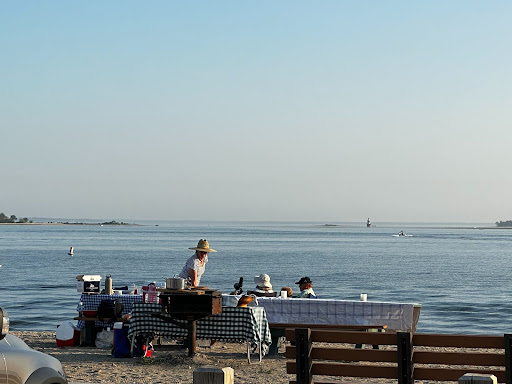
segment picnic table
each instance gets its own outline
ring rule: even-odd
[[[260,360],[266,353],[272,342],[270,331],[266,315],[265,309],[261,307],[223,307],[221,313],[197,320],[197,328],[196,339],[220,340],[228,342],[246,342],[252,351],[258,351]],[[187,337],[187,320],[172,319],[168,314],[162,314],[161,306],[157,304],[135,302],[133,306],[129,323],[128,338],[133,341],[137,335],[149,336],[160,336],[173,339],[179,339]],[[168,317],[172,322],[166,321]]]
[[[385,329],[393,331],[402,331],[415,332],[420,313],[421,305],[412,303],[402,303],[367,301],[358,301],[327,299],[283,298],[279,297],[258,297],[248,306],[264,307],[266,312],[272,336],[272,345],[269,354],[277,354],[277,349],[279,338],[284,336],[284,329],[289,328],[305,327],[310,328],[367,329]],[[223,305],[236,305],[241,295],[223,295]]]

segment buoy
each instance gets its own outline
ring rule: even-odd
[[[68,255],[73,255],[74,253],[73,247],[70,247],[70,252],[69,250]]]

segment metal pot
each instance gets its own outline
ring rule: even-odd
[[[185,283],[185,279],[184,279],[180,277],[175,277],[173,278],[166,278],[166,289],[185,289],[186,284]]]

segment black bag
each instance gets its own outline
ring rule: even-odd
[[[103,300],[98,307],[97,312],[97,316],[99,320],[104,322],[111,323],[116,322],[118,317],[119,319],[122,315],[123,310],[124,306],[119,300]]]

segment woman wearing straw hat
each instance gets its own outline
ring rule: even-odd
[[[195,254],[188,259],[179,276],[187,280],[189,285],[194,287],[199,285],[201,277],[205,270],[205,266],[208,261],[208,252],[217,252],[210,248],[207,240],[200,239],[196,247],[188,248],[196,251]]]

